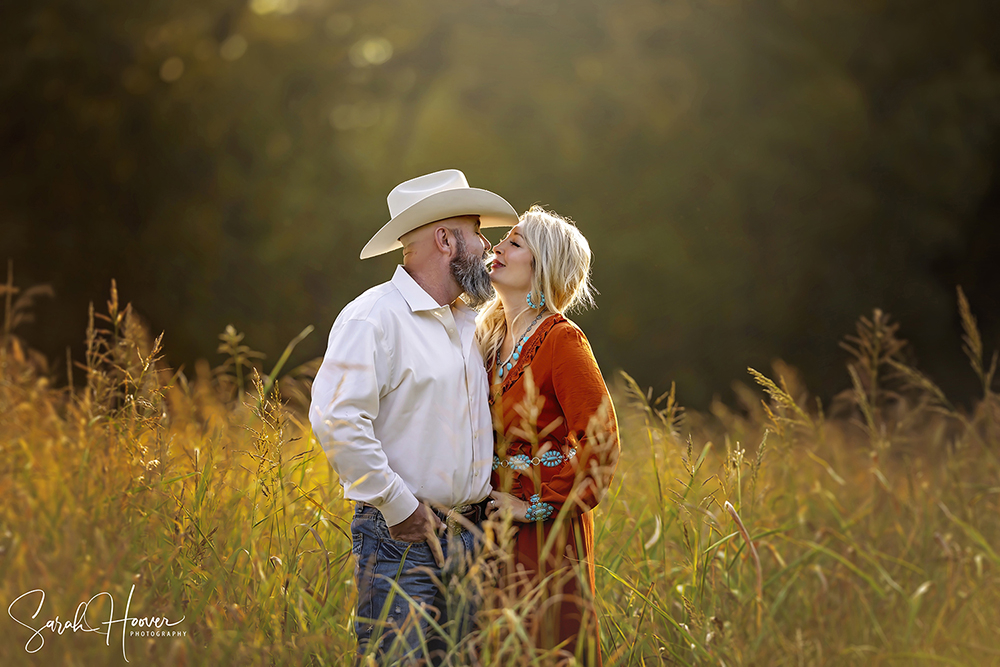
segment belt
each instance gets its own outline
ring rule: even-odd
[[[516,454],[502,461],[496,454],[493,458],[492,470],[495,471],[502,467],[517,471],[527,470],[530,467],[540,465],[549,468],[555,467],[570,459],[574,458],[577,454],[577,450],[572,447],[565,454],[557,450],[548,450],[539,456],[529,457],[524,454]]]
[[[450,534],[455,535],[460,534],[463,530],[467,530],[470,526],[477,527],[485,518],[485,509],[488,499],[476,503],[458,506],[445,511],[432,508],[432,511],[444,522],[448,529]]]
[[[486,517],[485,510],[489,497],[477,503],[463,505],[444,510],[431,507],[432,512],[441,519],[447,527],[450,534],[457,535],[471,526],[478,527]],[[358,504],[378,510],[374,505],[362,501]]]

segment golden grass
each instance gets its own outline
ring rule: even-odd
[[[777,364],[773,378],[751,371],[763,394],[741,387],[739,410],[717,404],[706,415],[682,411],[672,391],[656,401],[623,375],[617,390],[624,445],[614,485],[596,513],[599,606],[605,665],[1000,665],[1000,506],[1000,400],[991,390],[995,361],[988,363],[966,299],[960,295],[966,351],[983,384],[983,398],[968,412],[957,410],[931,380],[909,365],[895,327],[882,312],[863,319],[847,342],[850,389],[825,407],[809,397],[792,369]],[[44,606],[33,621],[38,594],[21,599],[12,612],[34,628],[57,616],[70,620],[80,603],[108,591],[119,619],[133,587],[130,616],[183,617],[184,637],[126,639],[129,662],[160,665],[342,665],[352,656],[353,564],[349,526],[351,511],[303,417],[308,398],[307,369],[298,369],[280,381],[281,398],[235,330],[222,335],[228,362],[215,370],[202,363],[190,377],[157,364],[158,347],[113,293],[105,316],[91,315],[84,383],[73,389],[59,388],[41,360],[15,334],[13,316],[23,316],[31,303],[13,301],[14,285],[8,280],[0,369],[0,596],[5,607],[28,590],[45,590]],[[94,633],[42,631],[44,646],[31,655],[24,650],[33,633],[4,613],[0,665],[123,665],[120,623],[107,639]],[[531,596],[483,614],[483,629],[477,636],[452,638],[452,663],[469,664],[469,648],[476,645],[483,665],[553,664],[553,654],[531,648],[519,624]],[[109,616],[108,596],[95,599],[87,614],[93,625]]]

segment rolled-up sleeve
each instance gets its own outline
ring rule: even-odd
[[[386,344],[378,328],[369,321],[348,319],[334,324],[323,362],[313,383],[310,419],[314,433],[344,486],[346,499],[369,503],[379,509],[389,526],[396,525],[410,516],[418,506],[418,501],[400,476],[391,469],[381,443],[375,435],[373,423],[378,416],[380,400],[385,394],[389,384],[390,360]]]

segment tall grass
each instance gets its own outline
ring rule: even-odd
[[[613,487],[597,511],[598,602],[606,665],[1000,665],[1000,506],[1000,400],[992,388],[996,357],[988,359],[968,303],[959,293],[965,350],[984,390],[971,410],[958,410],[930,379],[912,366],[897,327],[883,312],[863,319],[845,343],[848,389],[825,407],[809,395],[794,371],[780,363],[768,374],[749,371],[758,388],[738,386],[739,407],[715,404],[707,414],[682,410],[673,390],[656,400],[623,374],[616,389],[624,446]],[[128,637],[127,656],[132,663],[176,665],[341,665],[353,655],[353,567],[349,526],[351,510],[304,418],[308,397],[309,365],[275,379],[234,329],[220,336],[225,361],[214,369],[202,362],[191,373],[166,369],[160,360],[162,337],[152,338],[113,292],[103,315],[92,311],[86,333],[87,355],[75,368],[77,387],[65,385],[16,333],[31,304],[8,278],[0,359],[0,598],[5,608],[23,592],[44,589],[44,606],[34,621],[38,596],[22,599],[14,614],[34,628],[53,618],[72,619],[79,603],[108,591],[120,618],[132,590],[130,615],[178,618],[185,637]],[[529,594],[483,611],[480,633],[448,640],[452,664],[553,665],[554,653],[532,648],[521,620],[534,601]],[[45,643],[35,654],[24,650],[33,633],[1,613],[0,665],[122,665],[121,633],[43,632]],[[87,611],[92,624],[108,617],[108,596],[96,598]]]

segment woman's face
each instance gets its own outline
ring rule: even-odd
[[[495,255],[490,272],[491,281],[496,285],[527,293],[531,288],[531,283],[533,272],[532,264],[533,258],[521,236],[519,226],[515,226],[508,233],[501,242],[496,245],[493,250]]]

